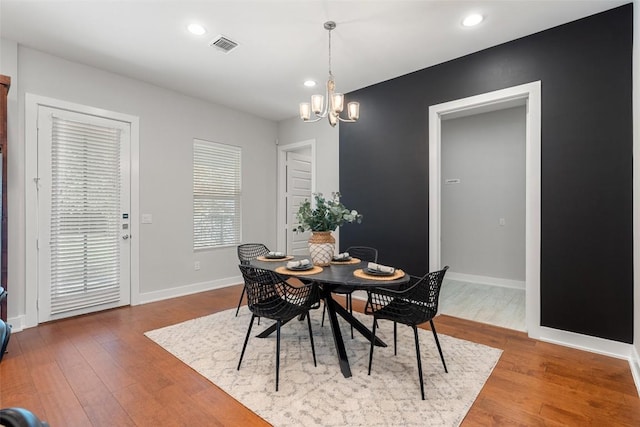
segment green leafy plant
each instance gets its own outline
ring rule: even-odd
[[[307,230],[316,231],[334,231],[337,227],[346,223],[361,222],[363,216],[356,211],[347,209],[340,201],[340,192],[334,192],[331,199],[325,199],[321,193],[314,193],[315,205],[313,209],[311,203],[307,198],[301,205],[296,215],[297,220],[300,225],[294,230],[298,232],[303,232]]]

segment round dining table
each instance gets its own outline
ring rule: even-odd
[[[327,308],[327,312],[336,348],[341,371],[346,378],[352,376],[344,342],[338,321],[338,315],[348,322],[357,331],[370,341],[374,338],[371,331],[333,298],[333,290],[339,287],[343,288],[347,287],[356,290],[364,290],[381,287],[397,287],[410,281],[410,276],[398,268],[393,275],[379,275],[367,274],[366,270],[368,263],[354,259],[343,262],[334,261],[328,266],[319,267],[315,266],[309,270],[291,270],[286,267],[288,262],[305,258],[288,256],[281,259],[269,259],[262,257],[251,261],[250,265],[260,268],[273,271],[281,275],[289,277],[295,277],[304,282],[313,282],[319,286],[321,297]],[[276,327],[272,325],[257,336],[261,338],[265,338],[275,331]],[[376,337],[375,344],[379,346],[387,346],[383,341]]]

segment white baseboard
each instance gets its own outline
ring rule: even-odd
[[[7,319],[7,324],[11,325],[12,333],[19,332],[25,329],[25,315],[15,317]]]
[[[225,278],[216,280],[191,284],[190,285],[178,286],[168,289],[144,293],[140,293],[139,303],[144,304],[193,294],[205,291],[217,289],[239,284],[244,283],[242,276],[235,276],[233,277]]]
[[[130,304],[136,305],[149,303],[188,295],[211,290],[218,289],[243,283],[243,279],[240,275],[232,277],[182,286],[178,286],[168,289],[139,294],[138,304]],[[12,318],[8,318],[7,323],[12,326],[12,333],[21,332],[26,328],[26,316],[23,315]]]
[[[616,341],[586,335],[557,329],[541,326],[538,330],[540,335],[534,338],[547,342],[562,345],[568,347],[591,352],[621,359],[631,360],[633,345]]]
[[[447,271],[445,278],[458,281],[475,283],[479,284],[496,286],[510,288],[520,289],[525,290],[525,281],[520,281],[516,280],[475,275]]]
[[[640,355],[638,354],[637,347],[633,346],[632,354],[629,362],[634,381],[639,395],[640,397]]]

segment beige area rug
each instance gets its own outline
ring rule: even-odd
[[[398,324],[398,356],[393,355],[393,323],[380,321],[377,334],[389,347],[375,347],[371,377],[367,375],[369,342],[356,332],[352,340],[347,323],[339,318],[352,372],[352,378],[344,378],[340,370],[329,323],[320,327],[321,311],[312,311],[311,315],[318,366],[314,368],[306,321],[292,320],[281,329],[280,390],[275,392],[275,333],[265,340],[255,336],[273,322],[263,319],[260,326],[255,322],[240,371],[236,370],[251,313],[244,306],[237,318],[233,309],[148,332],[147,336],[250,409],[275,426],[459,426],[501,356],[501,350],[439,334],[441,344],[449,372],[445,374],[431,331],[419,330],[426,400],[421,400],[413,334],[411,327]],[[354,313],[366,325],[371,324],[371,317]]]

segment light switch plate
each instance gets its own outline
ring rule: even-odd
[[[142,214],[142,223],[145,224],[151,224],[152,222],[152,214]]]

